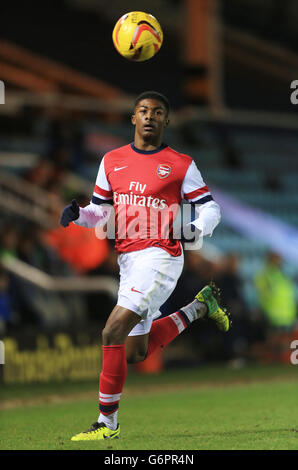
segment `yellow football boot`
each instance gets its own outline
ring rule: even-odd
[[[89,429],[81,433],[77,434],[70,439],[73,441],[85,441],[111,439],[119,438],[120,434],[120,428],[119,423],[116,430],[112,430],[106,427],[107,426],[103,423],[94,422]]]

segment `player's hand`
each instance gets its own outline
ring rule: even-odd
[[[67,206],[64,208],[61,216],[60,223],[63,227],[67,227],[69,224],[71,222],[78,219],[80,214],[80,209],[78,204],[76,200],[74,199],[73,199],[71,204]]]

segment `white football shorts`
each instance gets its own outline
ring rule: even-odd
[[[143,250],[119,254],[118,258],[118,262],[120,269],[120,281],[117,305],[124,307],[138,314],[142,319],[131,331],[129,336],[144,335],[150,331],[153,319],[157,318],[161,313],[159,310],[172,293],[182,272],[184,261],[183,251],[179,257],[174,257],[161,248],[155,247],[150,247]]]

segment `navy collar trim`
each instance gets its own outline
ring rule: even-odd
[[[148,150],[150,151],[143,150],[136,148],[133,142],[131,144],[132,151],[133,150],[138,153],[148,155],[155,154],[159,152],[167,147],[168,147],[168,145],[163,143],[162,144],[160,147],[154,150]]]

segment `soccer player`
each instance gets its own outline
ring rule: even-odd
[[[117,416],[119,402],[126,377],[127,363],[136,363],[142,361],[156,350],[168,344],[194,321],[206,315],[215,321],[218,327],[225,332],[229,329],[229,317],[217,303],[215,286],[206,286],[198,293],[193,301],[167,317],[156,319],[160,314],[159,309],[172,293],[181,274],[183,266],[183,251],[180,241],[173,236],[173,222],[176,210],[167,212],[168,219],[167,223],[154,218],[157,212],[163,213],[167,208],[179,205],[183,198],[195,206],[197,218],[192,222],[202,236],[210,236],[220,220],[220,208],[213,199],[192,157],[177,152],[163,142],[163,133],[169,122],[169,103],[167,97],[150,90],[141,94],[136,100],[132,123],[135,127],[134,142],[130,144],[108,152],[101,161],[91,202],[84,208],[79,207],[75,200],[63,210],[60,223],[66,227],[70,222],[90,228],[106,222],[108,204],[114,204],[116,229],[115,248],[119,254],[120,280],[117,304],[108,318],[102,333],[102,367],[99,386],[99,418],[89,429],[72,437],[73,441],[111,439],[119,437],[120,429]],[[149,231],[158,228],[155,235]]]

